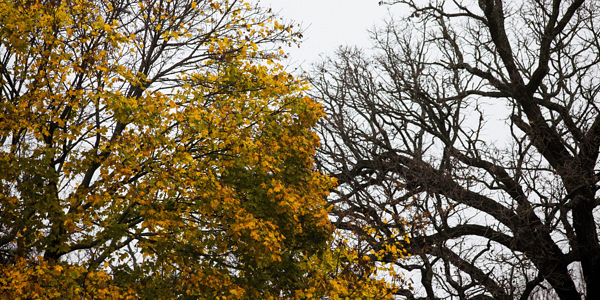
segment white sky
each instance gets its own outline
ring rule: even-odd
[[[407,16],[409,11],[405,5],[378,5],[380,0],[246,0],[252,3],[258,3],[264,7],[270,7],[285,20],[291,20],[296,24],[300,23],[304,29],[304,37],[299,49],[295,46],[284,50],[289,53],[289,60],[282,63],[289,66],[291,71],[298,66],[301,70],[310,71],[312,63],[318,62],[320,53],[330,57],[340,45],[358,46],[365,49],[370,49],[372,45],[367,31],[375,26],[381,26],[392,16],[396,17]],[[504,128],[504,117],[509,114],[504,106],[487,106],[486,114],[487,128]],[[500,145],[505,142],[506,137],[493,130],[484,133],[493,136],[496,144]]]
[[[305,30],[303,41],[300,48],[295,47],[284,49],[290,53],[290,63],[296,66],[300,65],[304,69],[310,69],[310,64],[318,60],[320,54],[332,55],[335,50],[341,45],[354,45],[364,48],[370,48],[371,44],[367,30],[378,24],[382,25],[384,20],[388,18],[390,12],[396,15],[402,14],[406,9],[399,5],[389,6],[378,6],[379,0],[252,0],[258,2],[264,7],[270,7],[286,20],[293,20],[295,25],[300,23]]]

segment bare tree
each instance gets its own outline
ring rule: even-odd
[[[400,299],[600,299],[600,247],[598,235],[600,216],[598,192],[599,173],[600,121],[598,95],[600,91],[600,3],[593,1],[529,0],[521,1],[481,0],[477,3],[435,0],[426,5],[410,0],[392,1],[411,8],[410,17],[390,21],[386,27],[372,32],[375,47],[371,52],[353,48],[341,48],[335,56],[318,65],[312,75],[315,97],[321,98],[328,117],[320,124],[323,143],[317,162],[322,169],[337,178],[340,186],[330,201],[338,229],[352,237],[365,253],[382,263],[388,263],[413,274],[406,277],[420,283],[395,292]],[[404,259],[389,255],[375,255],[388,244],[402,244],[413,257]],[[403,238],[408,233],[410,244]]]

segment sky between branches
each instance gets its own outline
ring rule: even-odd
[[[305,29],[303,41],[299,48],[295,46],[284,50],[289,53],[290,64],[294,66],[300,65],[304,70],[310,69],[310,64],[318,60],[320,54],[332,55],[337,48],[342,45],[357,46],[367,49],[371,47],[368,30],[377,25],[383,25],[385,20],[389,20],[390,13],[395,16],[401,16],[406,9],[398,5],[394,6],[378,6],[379,0],[253,0],[265,7],[271,7],[275,12],[279,12],[281,17],[285,20],[293,20],[295,24],[301,24],[301,28]]]

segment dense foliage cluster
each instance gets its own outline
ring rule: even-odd
[[[279,61],[282,43],[295,43],[300,34],[269,11],[237,0],[178,0],[106,1],[88,0],[42,1],[0,0],[0,217],[0,299],[116,299],[120,298],[185,299],[235,299],[316,298],[327,294],[331,299],[344,298],[386,297],[389,285],[369,278],[375,266],[359,265],[359,255],[348,246],[333,249],[332,231],[324,201],[335,181],[314,170],[312,156],[319,141],[312,129],[323,113],[318,104],[303,94],[308,85],[285,71]]]

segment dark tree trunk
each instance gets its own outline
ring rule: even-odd
[[[600,111],[599,103],[600,45],[600,4],[593,1],[528,0],[518,3],[495,0],[479,0],[479,8],[458,2],[421,5],[409,0],[390,1],[413,9],[410,17],[390,22],[387,27],[372,31],[376,51],[371,56],[358,49],[343,48],[316,68],[312,76],[315,97],[321,99],[328,116],[320,125],[323,146],[317,156],[318,167],[339,179],[340,187],[330,200],[339,230],[352,232],[364,249],[380,249],[388,242],[402,243],[413,257],[405,260],[386,257],[381,259],[420,276],[421,289],[400,289],[397,295],[414,299],[600,299],[599,187]],[[361,231],[359,224],[366,224],[378,232],[373,236]],[[410,235],[411,243],[402,242],[404,233]]]

